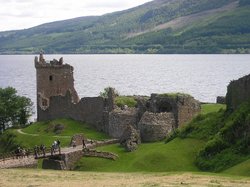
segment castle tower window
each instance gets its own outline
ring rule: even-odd
[[[50,82],[51,81],[53,80],[53,76],[51,74],[49,77]]]
[[[42,99],[42,106],[47,106],[48,105],[48,101],[46,99]]]

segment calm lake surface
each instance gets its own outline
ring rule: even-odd
[[[121,95],[149,95],[152,93],[183,92],[191,94],[197,99],[204,102],[215,102],[218,95],[225,95],[227,86],[231,80],[234,80],[250,73],[250,55],[45,55],[46,60],[58,59],[63,56],[64,62],[74,66],[75,87],[80,97],[91,96],[98,96],[103,89],[108,86],[115,87]],[[11,86],[16,88],[19,94],[29,97],[35,104],[36,98],[36,74],[34,64],[34,59],[35,55],[0,55],[0,87],[4,87]]]

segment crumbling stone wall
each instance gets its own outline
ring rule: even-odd
[[[227,109],[232,110],[236,109],[239,105],[246,101],[249,101],[250,99],[250,74],[248,75],[243,77],[237,80],[231,81],[227,88],[227,92],[226,99]]]
[[[128,125],[127,125],[126,129],[125,129],[121,138],[120,139],[120,144],[129,152],[135,151],[136,150],[138,146],[141,142],[140,132],[133,127],[134,126]]]
[[[182,94],[177,94],[152,94],[148,104],[148,111],[155,113],[170,112],[174,114],[176,124],[174,128],[176,128],[180,127],[184,124],[189,121],[193,118],[195,114],[199,113],[201,109],[200,104],[200,102],[196,100],[192,97],[188,95]]]
[[[199,102],[192,97],[190,96],[181,96],[176,98],[177,110],[177,122],[178,126],[176,127],[180,127],[182,126],[186,123],[190,121],[195,115],[199,113],[201,109],[200,104]]]
[[[59,118],[69,118],[80,121],[88,123],[92,125],[99,130],[103,130],[104,132],[103,120],[104,100],[105,99],[101,97],[83,98],[77,103],[72,103],[71,97],[71,93],[67,92],[65,96],[54,96],[50,97],[50,105],[47,109],[43,110],[38,104],[38,121],[44,121],[51,120]]]
[[[167,135],[169,133],[174,129],[175,125],[175,119],[173,113],[166,113],[168,112],[163,113],[159,113],[145,112],[141,119],[139,123],[139,128],[141,136],[142,141],[145,142],[151,142],[158,141],[164,139]]]
[[[125,110],[122,110],[118,108],[109,113],[109,127],[108,132],[111,137],[116,138],[120,138],[127,127],[127,125],[131,125],[134,127],[136,127],[137,117],[137,109],[133,108],[129,108]]]

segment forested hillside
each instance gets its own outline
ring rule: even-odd
[[[250,24],[249,20],[250,12],[250,2],[247,0],[155,0],[143,5],[127,10],[99,16],[82,17],[68,20],[49,23],[28,29],[15,31],[0,32],[0,54],[33,53],[37,53],[42,49],[47,53],[250,53]]]

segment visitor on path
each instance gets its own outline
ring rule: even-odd
[[[42,153],[44,158],[46,155],[46,148],[44,144],[41,144],[40,146],[40,150]]]
[[[76,146],[76,141],[74,140],[73,139],[72,144],[73,148],[77,147]]]
[[[82,141],[83,147],[84,150],[86,147],[85,140],[83,139]]]
[[[58,147],[60,147],[60,143],[61,143],[59,139],[57,139],[57,142],[56,140]]]
[[[36,145],[35,144],[34,150],[34,154],[35,158],[38,158],[39,152],[39,147]]]

